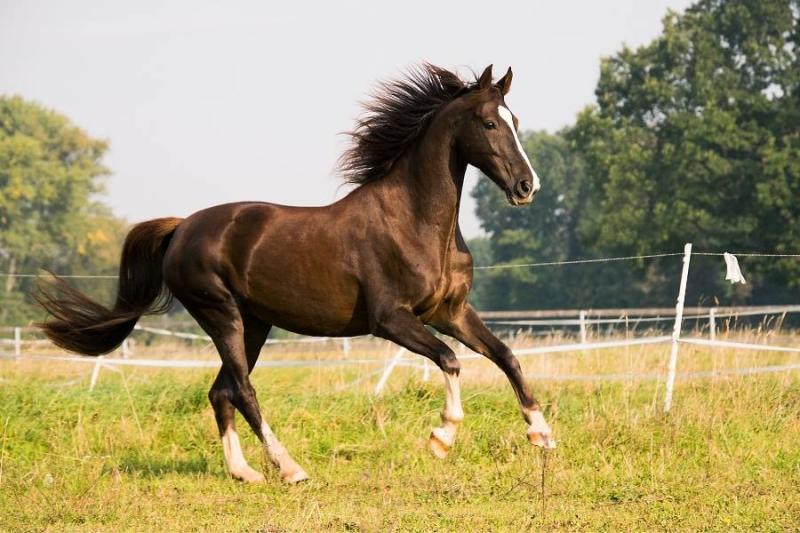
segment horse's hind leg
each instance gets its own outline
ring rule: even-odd
[[[247,411],[240,408],[241,413],[253,428],[255,423],[253,412],[257,418],[260,431],[256,431],[271,462],[279,469],[282,479],[290,483],[296,483],[308,479],[308,474],[295,462],[275,436],[268,424],[263,420],[257,403]],[[243,316],[245,349],[247,359],[248,373],[254,368],[271,326],[249,316]],[[253,398],[255,401],[255,392],[253,388]]]
[[[270,460],[280,471],[281,478],[291,484],[307,479],[307,475],[303,470],[291,457],[275,436],[266,422],[262,419],[255,393],[249,378],[249,372],[254,364],[269,327],[249,317],[243,318],[231,295],[225,295],[222,302],[212,308],[207,307],[208,303],[202,308],[187,308],[206,332],[211,336],[222,360],[224,372],[228,379],[229,402],[237,408],[261,441]],[[232,445],[232,439],[227,442]]]
[[[264,482],[263,474],[250,467],[246,460],[242,451],[238,435],[235,429],[235,408],[231,400],[233,393],[232,383],[223,366],[220,371],[209,393],[209,399],[213,408],[221,439],[227,468],[232,477],[239,480],[249,482]]]
[[[247,462],[242,451],[238,435],[235,429],[235,407],[232,401],[234,390],[233,382],[223,365],[209,393],[209,399],[214,411],[222,443],[227,468],[233,478],[248,482],[261,482],[265,480],[263,474],[250,467]],[[258,321],[244,319],[245,353],[247,360],[248,372],[251,372],[256,363],[271,326]]]

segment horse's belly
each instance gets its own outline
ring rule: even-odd
[[[286,330],[303,335],[332,337],[365,335],[369,333],[369,324],[365,314],[354,313],[349,315],[343,313],[339,314],[320,310],[305,310],[301,312],[279,308],[273,305],[257,305],[254,313],[263,321]]]
[[[356,286],[344,288],[329,284],[314,283],[310,280],[303,281],[283,278],[257,285],[249,294],[246,302],[247,308],[262,320],[286,330],[306,335],[321,336],[342,336],[359,335],[369,333],[369,326],[366,310]]]

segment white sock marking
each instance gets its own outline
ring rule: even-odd
[[[463,420],[464,416],[461,404],[460,395],[460,386],[458,376],[444,373],[446,392],[445,405],[441,414],[442,422],[442,426],[433,429],[432,433],[431,446],[435,454],[440,458],[444,458],[454,442],[458,424]],[[434,442],[437,441],[442,444]]]
[[[498,107],[498,114],[509,127],[516,143],[516,145],[520,153],[530,170],[533,177],[533,187],[531,195],[538,191],[540,188],[540,181],[538,176],[531,164],[527,155],[522,146],[514,126],[512,112],[502,105]]]
[[[460,384],[458,376],[444,373],[446,392],[445,407],[442,416],[443,420],[453,422],[457,424],[463,420],[464,416],[460,398]]]
[[[229,427],[225,432],[221,438],[225,460],[228,470],[233,476],[241,478],[248,481],[252,481],[262,476],[249,466],[243,454],[240,442],[238,435],[234,429]]]
[[[308,477],[304,470],[295,462],[286,449],[274,434],[268,424],[262,420],[261,430],[264,437],[264,445],[271,461],[279,470],[283,479],[292,483],[307,479]]]

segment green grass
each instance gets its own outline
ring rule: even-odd
[[[286,446],[313,477],[311,482],[289,488],[272,473],[264,486],[247,485],[228,480],[206,391],[214,375],[205,371],[105,371],[95,392],[86,390],[88,369],[35,370],[18,363],[0,362],[0,530],[133,530],[361,531],[696,530],[796,530],[800,525],[800,376],[797,372],[754,377],[678,382],[672,415],[660,415],[661,387],[654,382],[588,383],[549,383],[535,387],[559,439],[559,448],[547,456],[544,500],[541,487],[543,453],[528,446],[510,387],[497,381],[483,382],[465,373],[463,393],[466,418],[450,456],[442,462],[429,455],[425,443],[442,407],[443,393],[439,378],[421,384],[413,374],[398,372],[385,396],[375,400],[362,388],[337,391],[333,384],[356,376],[332,372],[262,369],[253,375],[265,416]],[[254,437],[239,419],[239,426],[250,463],[258,467],[260,454]]]

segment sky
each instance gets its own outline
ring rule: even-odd
[[[108,139],[111,147],[104,161],[111,171],[102,200],[131,222],[164,216],[185,216],[210,205],[247,199],[297,205],[325,205],[348,193],[336,171],[336,160],[347,144],[346,135],[377,81],[393,78],[415,63],[426,61],[470,75],[493,63],[498,77],[511,65],[515,74],[506,102],[520,120],[520,129],[555,131],[573,122],[578,111],[592,102],[601,59],[626,45],[636,47],[660,34],[661,20],[669,8],[680,12],[691,3],[685,0],[528,1],[493,3],[484,1],[322,2],[80,1],[0,0],[0,94],[17,94],[61,112],[94,137]],[[464,194],[460,224],[467,238],[481,233],[471,196]],[[479,175],[471,168],[466,181],[470,191]],[[539,171],[543,187],[547,186],[546,172]]]

